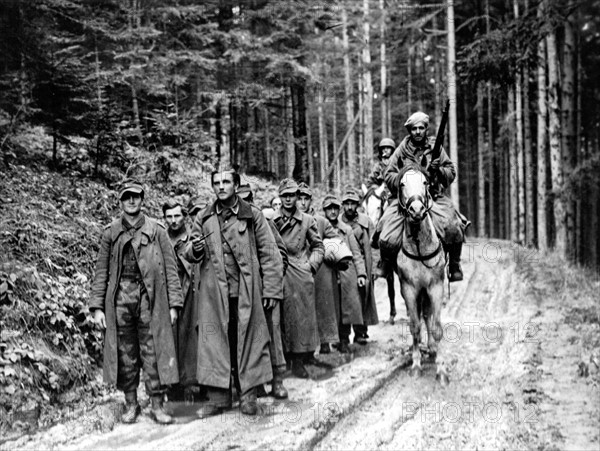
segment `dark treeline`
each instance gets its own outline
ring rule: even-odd
[[[448,3],[389,0],[305,1],[244,0],[30,0],[5,0],[0,3],[0,148],[5,166],[31,157],[31,129],[41,125],[49,137],[48,162],[55,171],[69,167],[109,183],[143,169],[142,175],[168,181],[171,170],[182,164],[234,164],[247,173],[277,179],[287,176],[336,189],[347,183],[359,185],[372,164],[374,146],[385,135],[399,141],[405,133],[402,125],[410,113],[420,108],[431,115],[433,133],[449,90]],[[598,172],[600,168],[599,55],[599,4],[572,0],[467,0],[455,2],[457,147],[447,144],[458,163],[459,177],[453,196],[472,221],[479,236],[505,238],[544,250],[553,246],[569,258],[594,266],[598,266]]]

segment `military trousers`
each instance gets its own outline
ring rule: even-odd
[[[464,235],[468,222],[464,216],[457,211],[449,197],[445,196],[440,196],[434,202],[430,211],[431,217],[436,233],[445,244],[462,243],[464,240]],[[385,259],[394,258],[401,247],[405,223],[405,219],[398,207],[398,198],[393,198],[385,210],[377,225],[376,231],[380,232],[379,241],[379,246],[381,253],[381,257]]]
[[[270,336],[269,350],[270,352],[272,369],[274,373],[277,371],[285,371],[286,361],[284,356],[283,347],[281,327],[281,303],[280,301],[271,309],[264,309],[264,312]]]
[[[145,386],[148,396],[159,395],[166,391],[166,387],[160,384],[154,341],[150,326],[151,316],[150,301],[142,280],[135,280],[121,279],[116,296],[117,348],[118,356],[117,388],[127,393],[136,391],[140,381],[140,369],[144,368]]]

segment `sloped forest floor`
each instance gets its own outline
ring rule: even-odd
[[[57,201],[48,206],[44,177],[24,171],[21,183],[40,187],[25,196],[21,208],[2,215],[2,246],[14,252],[3,259],[3,274],[12,291],[9,304],[3,304],[3,375],[2,396],[6,396],[6,380],[14,387],[13,399],[2,398],[3,406],[28,400],[19,398],[29,368],[34,381],[44,366],[56,376],[55,384],[69,384],[63,391],[44,385],[38,386],[41,400],[37,405],[51,412],[64,412],[59,424],[3,442],[2,449],[361,449],[599,449],[600,399],[600,307],[597,300],[600,284],[598,276],[554,257],[502,241],[471,239],[464,251],[465,281],[451,285],[442,314],[445,336],[441,349],[450,365],[451,383],[445,388],[436,383],[434,362],[427,362],[421,378],[408,376],[411,339],[402,298],[397,297],[398,316],[394,325],[388,321],[389,306],[383,280],[375,282],[380,324],[369,328],[370,342],[365,347],[353,343],[351,355],[331,354],[320,356],[331,368],[309,366],[312,380],[284,379],[291,397],[284,403],[269,397],[260,399],[261,412],[256,418],[240,415],[237,408],[205,420],[194,419],[195,404],[170,401],[167,406],[178,420],[174,425],[158,426],[149,419],[147,405],[136,425],[120,424],[122,396],[103,388],[92,365],[83,361],[97,358],[99,342],[88,322],[85,295],[95,251],[94,239],[103,220],[90,225],[87,210],[101,211],[96,220],[109,218],[107,194],[90,183],[66,185],[52,192]],[[87,348],[77,349],[78,340],[64,341],[69,321],[75,322]],[[51,409],[52,403],[69,401],[60,397],[75,391],[78,401],[69,409]],[[14,187],[2,187],[3,211],[8,211],[9,201],[18,194]],[[57,259],[54,248],[70,248],[70,258]],[[68,230],[60,227],[66,222],[73,224]],[[32,223],[34,211],[38,220],[44,223]],[[5,341],[6,330],[14,334]],[[51,403],[43,402],[45,392]],[[37,417],[40,425],[45,411]]]
[[[1,167],[0,206],[0,443],[42,429],[101,407],[114,398],[115,393],[103,386],[98,368],[101,355],[101,336],[92,323],[87,304],[90,285],[102,228],[119,214],[116,192],[100,182],[91,180],[77,171],[50,172],[42,160]],[[197,196],[209,202],[214,197],[209,182],[210,172],[189,165],[185,171],[176,171],[168,183],[147,182],[145,209],[152,217],[160,218],[162,202],[174,196],[186,205],[190,197]],[[276,186],[262,179],[253,177],[244,179],[252,184],[257,202],[266,204],[276,192]]]

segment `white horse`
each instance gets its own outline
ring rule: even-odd
[[[369,191],[363,183],[362,187],[364,198],[363,203],[363,207],[367,215],[373,222],[376,226],[380,219],[387,203],[384,195],[386,188],[385,183],[382,183],[378,188]],[[390,324],[394,324],[396,315],[394,278],[394,271],[390,271],[385,276],[387,285],[387,289],[390,306],[390,316],[389,320]]]
[[[448,374],[442,350],[443,331],[441,321],[441,310],[443,302],[443,287],[445,264],[445,258],[441,242],[436,233],[429,212],[434,203],[428,191],[428,182],[426,177],[418,168],[407,168],[401,178],[399,190],[399,208],[405,218],[401,252],[397,256],[397,269],[400,280],[402,295],[405,301],[410,324],[410,329],[413,340],[411,374],[418,377],[422,374],[420,345],[421,337],[421,317],[425,322],[428,334],[428,348],[431,357],[435,358],[436,366],[436,378],[445,386],[448,382]]]

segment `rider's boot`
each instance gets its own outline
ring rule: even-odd
[[[373,235],[372,239],[371,240],[371,247],[375,249],[379,249],[379,239],[381,232],[381,230],[376,230]]]
[[[448,250],[449,256],[449,281],[452,282],[463,281],[463,273],[461,268],[460,261],[462,249],[462,242],[458,242],[446,246]]]

